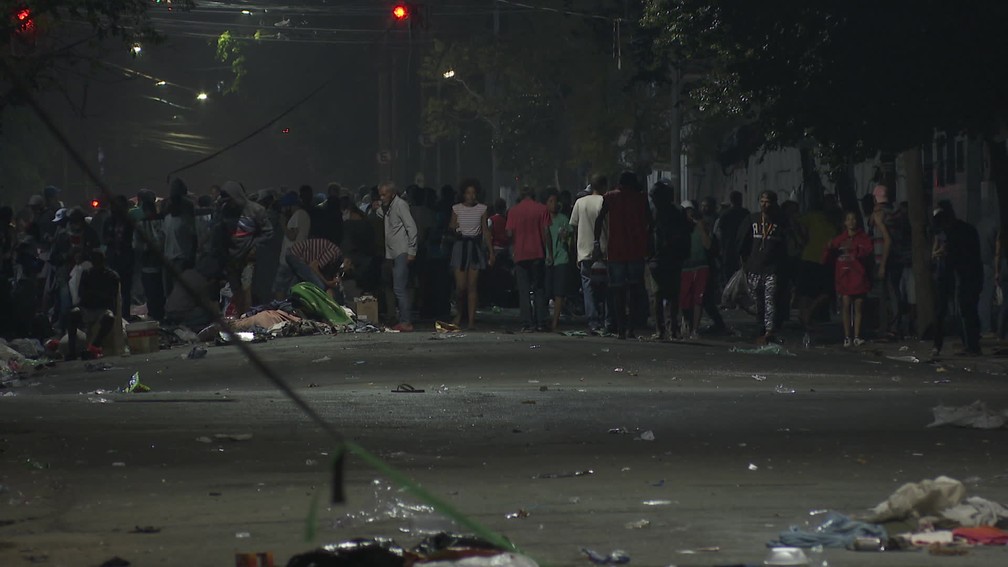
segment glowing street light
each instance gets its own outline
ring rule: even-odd
[[[196,99],[200,101],[204,101],[208,99],[208,95],[204,92],[201,92],[197,94]]]
[[[453,69],[449,69],[443,73],[443,78],[447,79],[451,79],[455,76],[455,72]]]
[[[155,82],[155,86],[164,86],[167,84],[165,80],[159,80]]]
[[[142,47],[138,42],[131,47],[131,50],[134,56],[138,55],[142,52]]]

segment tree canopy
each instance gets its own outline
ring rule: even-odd
[[[1008,57],[1008,40],[1001,27],[1008,18],[1008,2],[972,2],[952,4],[938,0],[878,2],[827,0],[820,1],[778,0],[763,3],[698,0],[646,0],[642,25],[656,31],[654,47],[698,73],[687,93],[697,112],[707,116],[736,117],[757,133],[757,145],[770,148],[796,144],[809,136],[838,155],[856,159],[880,151],[896,152],[931,140],[935,128],[984,134],[1003,131],[1008,110],[1008,75],[1002,62]]]

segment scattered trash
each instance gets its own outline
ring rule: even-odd
[[[640,520],[628,522],[624,525],[628,529],[643,529],[648,527],[652,524],[649,520],[645,519],[640,519]]]
[[[642,501],[642,505],[647,506],[667,506],[673,503],[671,500],[661,499],[655,499],[653,500],[646,500]]]
[[[206,436],[200,436],[195,439],[197,442],[204,443],[208,444],[213,442],[213,441],[210,437]]]
[[[946,476],[940,476],[932,480],[926,479],[918,483],[906,483],[895,491],[884,501],[874,507],[866,520],[870,522],[885,522],[893,520],[903,520],[907,518],[934,515],[959,504],[965,494],[965,487],[960,481]]]
[[[638,439],[644,441],[655,441],[655,436],[652,430],[647,430],[642,433]]]
[[[505,515],[505,519],[523,519],[529,517],[530,513],[524,509],[520,509],[516,512],[512,512]]]
[[[849,549],[855,551],[865,551],[878,552],[885,551],[887,541],[879,537],[858,537],[846,547]]]
[[[205,348],[200,346],[194,346],[183,358],[192,360],[205,358],[209,351]]]
[[[536,400],[524,400],[520,403],[522,404],[527,405],[535,405],[537,404]]]
[[[767,566],[803,566],[809,564],[808,558],[800,548],[792,547],[776,547],[770,549],[763,564]]]
[[[909,351],[909,347],[905,345],[899,348],[899,352],[907,352]]]
[[[38,470],[48,469],[49,467],[48,463],[43,463],[30,458],[25,460],[25,466],[28,468]]]
[[[757,469],[759,468],[757,465],[750,463],[748,466],[748,470],[753,471],[759,470]]]
[[[1008,545],[1008,531],[1003,530],[992,526],[980,526],[978,527],[966,527],[953,530],[953,536],[956,538],[961,538],[974,545]]]
[[[460,326],[440,321],[436,321],[435,326],[435,331],[438,333],[458,333],[461,331]]]
[[[330,356],[327,355],[313,360],[312,362],[315,363],[328,362],[332,360]]]
[[[629,432],[627,428],[625,427],[613,427],[615,428],[610,428],[608,431],[609,434],[628,434]]]
[[[795,394],[797,390],[784,384],[779,384],[775,387],[774,391],[779,394]]]
[[[403,383],[398,385],[395,389],[391,390],[392,393],[423,393],[426,391],[423,389],[417,389],[410,385],[411,384]]]
[[[153,534],[160,533],[162,529],[152,526],[145,526],[143,527],[139,526],[135,526],[135,528],[128,533],[143,534]]]
[[[568,478],[594,475],[593,469],[584,470],[566,473],[545,473],[533,476],[532,479],[545,479]]]
[[[822,524],[811,531],[806,531],[796,526],[792,526],[786,531],[781,533],[778,540],[769,542],[767,547],[778,548],[809,548],[820,545],[826,548],[850,548],[858,538],[876,538],[882,542],[888,541],[888,536],[884,527],[878,525],[852,520],[841,514],[831,511],[825,518]],[[791,565],[796,563],[776,563],[780,565]]]
[[[126,463],[121,461],[117,461],[112,463],[112,467],[114,467],[121,468],[126,466]]]
[[[362,365],[366,364],[366,361],[364,360],[358,360],[354,362],[356,363],[354,364],[358,365]]]
[[[569,337],[586,337],[590,335],[584,331],[565,331],[560,334]]]
[[[85,363],[84,367],[86,371],[91,372],[106,371],[111,369],[114,367],[111,363],[103,361],[97,362],[89,362]]]
[[[748,348],[732,347],[729,352],[738,353],[764,355],[796,356],[794,353],[792,353],[779,344],[771,344],[753,348]]]
[[[616,565],[625,564],[630,562],[630,557],[624,550],[615,550],[607,555],[602,555],[593,550],[582,547],[581,552],[586,555],[591,562],[597,565]]]
[[[307,466],[314,466],[318,465],[318,461],[313,459],[306,459],[305,464]]]
[[[716,546],[710,547],[703,547],[695,549],[686,549],[677,551],[678,554],[689,555],[697,554],[702,553],[709,553],[720,552],[720,547]]]
[[[529,346],[530,351],[531,350],[540,349],[541,347],[542,346],[537,344],[533,344]]]
[[[253,436],[251,433],[233,434],[219,433],[221,434],[215,434],[214,438],[219,441],[227,441],[236,442],[252,440]]]
[[[911,355],[905,355],[903,356],[887,356],[886,358],[896,361],[912,363],[921,363],[920,359],[915,356]]]
[[[767,376],[756,374],[752,374],[751,376],[755,381],[762,382],[767,380]]]
[[[997,429],[1005,427],[1008,422],[1008,410],[1003,410],[999,412],[989,409],[984,402],[979,400],[967,406],[952,407],[940,405],[933,408],[934,421],[927,426],[934,427],[948,425],[981,429]]]
[[[311,382],[313,383],[309,383],[308,387],[311,388],[317,388],[321,386],[317,383]]]
[[[968,550],[964,548],[954,545],[947,545],[939,543],[935,543],[928,546],[928,552],[930,555],[943,556],[962,556],[968,554]]]
[[[243,531],[241,532],[236,532],[234,536],[238,539],[246,539],[251,537],[251,533]]]
[[[260,552],[256,553],[235,553],[235,563],[236,567],[275,567],[273,552]]]
[[[118,390],[119,393],[144,393],[152,391],[148,386],[140,382],[140,376],[139,372],[135,372],[131,377],[127,385]]]

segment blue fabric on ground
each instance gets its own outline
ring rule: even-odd
[[[829,512],[823,523],[813,532],[803,531],[797,526],[791,526],[788,531],[782,532],[777,541],[768,542],[767,547],[789,547],[810,548],[819,545],[832,548],[845,548],[852,544],[859,537],[878,537],[884,542],[888,539],[887,531],[882,526],[853,520],[841,514],[834,512]]]

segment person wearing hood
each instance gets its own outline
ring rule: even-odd
[[[178,274],[195,265],[196,256],[196,230],[195,207],[188,195],[188,188],[181,179],[177,178],[172,181],[163,223],[165,259],[173,266]],[[165,295],[170,295],[174,286],[174,279],[170,274],[166,274],[165,281]]]
[[[221,229],[225,232],[227,251],[227,278],[233,294],[232,299],[237,314],[242,314],[248,309],[250,302],[250,289],[256,249],[260,243],[271,238],[273,233],[273,227],[263,207],[249,200],[242,185],[234,181],[227,181],[221,188],[220,193]]]

